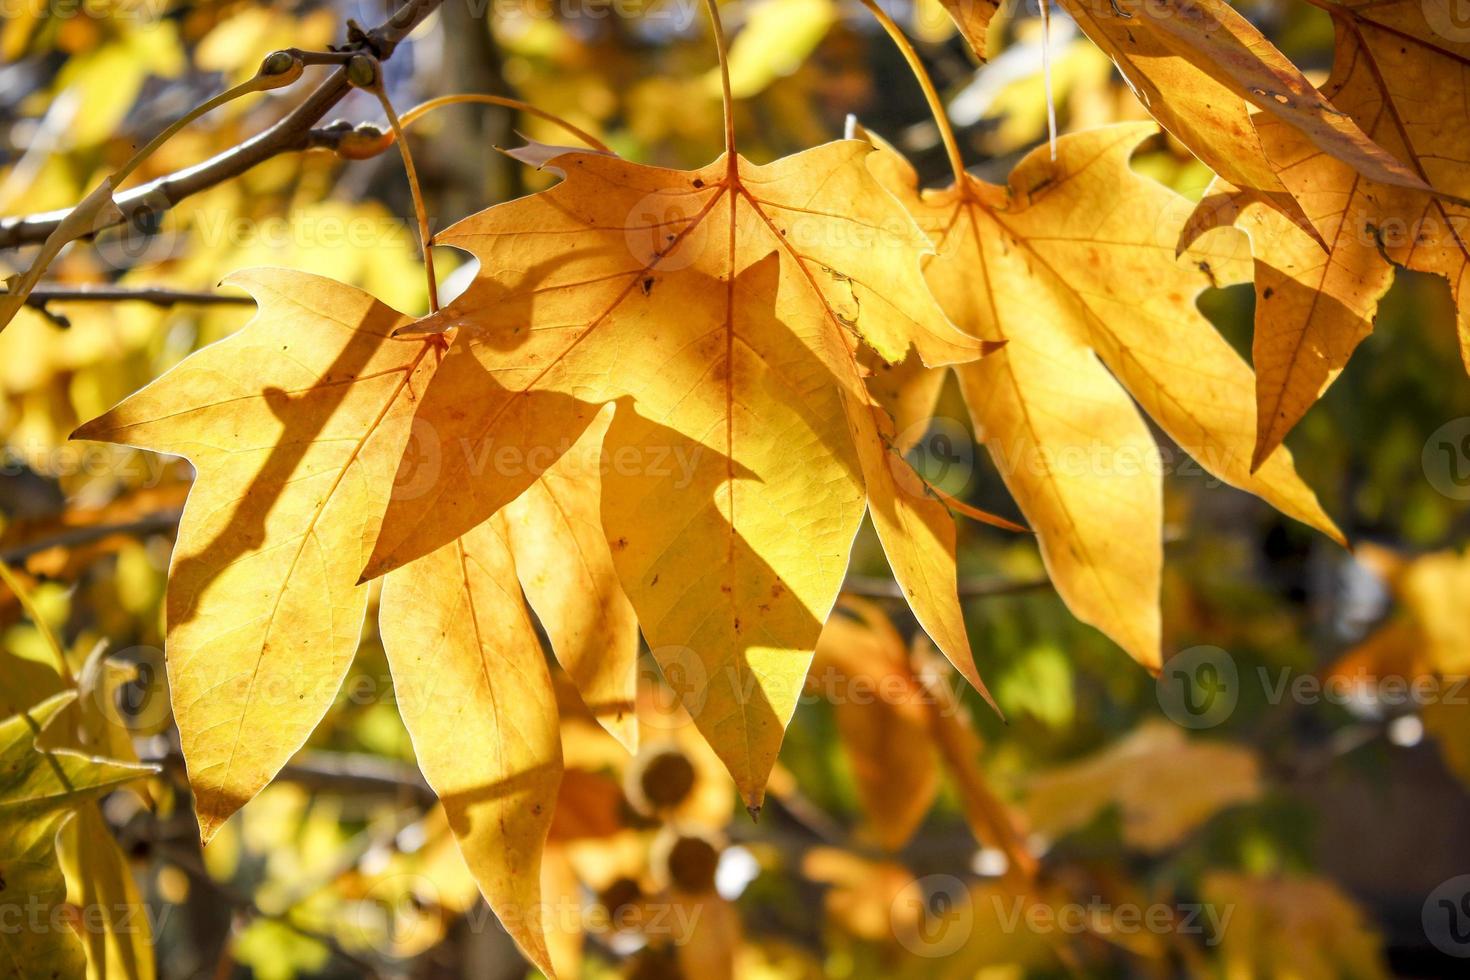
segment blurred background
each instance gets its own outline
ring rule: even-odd
[[[569,688],[563,707],[567,771],[543,876],[560,974],[593,977],[1426,977],[1460,975],[1470,936],[1470,750],[1470,564],[1470,385],[1459,367],[1449,290],[1441,280],[1400,272],[1360,353],[1289,440],[1300,471],[1356,546],[1352,554],[1216,480],[1166,446],[1165,675],[1156,681],[1099,633],[1076,622],[1048,586],[1033,542],[970,522],[959,525],[962,591],[976,657],[1008,725],[939,665],[897,594],[872,534],[860,538],[842,614],[829,626],[758,824],[645,664],[642,752],[632,759],[594,724]],[[91,283],[211,292],[229,271],[270,263],[357,284],[408,313],[425,309],[410,198],[396,151],[354,161],[319,149],[278,155],[241,175],[67,250],[47,278],[62,297],[31,305],[0,336],[0,550],[33,611],[0,588],[0,687],[52,667],[36,618],[54,632],[140,757],[164,767],[157,779],[106,799],[86,861],[117,868],[103,900],[136,906],[140,928],[109,938],[114,977],[131,967],[163,977],[523,977],[528,969],[479,896],[413,759],[374,625],[335,706],[301,756],[201,852],[167,704],[161,611],[172,533],[190,481],[187,463],[66,438],[73,428],[249,319],[249,303],[67,302],[64,287]],[[390,13],[380,2],[12,1],[0,32],[0,216],[71,206],[166,124],[215,92],[250,77],[269,51],[341,43],[349,17],[372,27]],[[384,64],[387,91],[399,110],[452,91],[514,95],[595,133],[629,159],[679,168],[705,164],[722,150],[721,108],[710,26],[693,0],[455,0],[429,16]],[[948,173],[937,130],[901,57],[861,5],[835,0],[734,0],[725,4],[741,151],[762,162],[841,136],[850,113],[905,151],[931,183]],[[1036,6],[1007,4],[991,28],[991,63],[979,68],[936,0],[884,4],[915,41],[947,101],[972,171],[996,182],[1047,133],[1042,29]],[[429,114],[410,135],[434,228],[550,180],[495,151],[528,138],[567,143],[556,126],[502,109],[461,105]],[[1049,35],[1052,95],[1061,132],[1146,116],[1105,56],[1053,10]],[[994,512],[1018,516],[984,451],[976,449],[952,381],[913,460],[948,492]],[[188,168],[284,119],[326,67],[292,87],[230,103],[189,127],[143,165],[135,184]],[[1318,82],[1331,66],[1331,19],[1304,1],[1240,4],[1241,9]],[[1189,197],[1201,194],[1209,172],[1162,136],[1146,145],[1134,166]],[[1207,292],[1200,305],[1247,358],[1254,296],[1248,285]],[[377,101],[354,91],[327,117],[384,125]],[[0,247],[3,275],[23,270],[34,250]],[[454,281],[455,254],[442,249],[440,275]],[[1362,673],[1406,684],[1346,684]]]

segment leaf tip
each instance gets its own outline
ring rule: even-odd
[[[97,425],[105,415],[98,417],[79,426],[68,435],[68,441],[86,440],[97,441],[95,433],[101,428]]]
[[[207,847],[212,841],[225,821],[214,817],[206,817],[201,815],[199,819],[199,834],[201,847]]]
[[[746,809],[753,823],[758,823],[762,809],[762,805],[758,804],[753,805],[747,804]]]

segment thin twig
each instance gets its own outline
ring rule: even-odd
[[[378,965],[347,949],[333,935],[313,930],[286,913],[268,912],[257,905],[255,899],[214,878],[195,854],[167,843],[156,842],[155,847],[161,859],[184,873],[205,889],[212,892],[226,903],[251,918],[263,919],[285,926],[297,934],[322,944],[334,955],[357,970],[365,977],[379,977],[383,975]]]
[[[169,210],[187,197],[227,181],[280,154],[323,145],[320,131],[312,129],[351,89],[345,66],[339,66],[295,109],[265,131],[193,167],[170,174],[113,197],[120,213],[98,223],[94,232]],[[380,60],[386,60],[400,41],[441,4],[442,0],[408,0],[386,22],[352,41],[361,49],[373,52]],[[67,216],[71,209],[0,219],[0,250],[42,244]]]
[[[124,535],[141,538],[154,534],[173,532],[182,514],[178,509],[147,515],[134,521],[77,527],[48,537],[14,546],[0,552],[0,560],[8,564],[20,563],[31,556],[57,547],[73,548],[99,541],[115,535]]]
[[[920,86],[936,123],[958,187],[966,187],[966,173],[961,150],[944,104],[917,51],[902,30],[875,0],[861,0],[903,55]]]
[[[346,795],[404,797],[419,805],[431,807],[438,799],[416,768],[373,756],[352,753],[308,752],[299,755],[278,773],[277,780],[302,786],[312,790]],[[147,761],[179,773],[184,772],[184,758],[179,752],[173,751]]]
[[[249,296],[205,291],[180,290],[163,287],[134,287],[100,284],[66,285],[47,283],[36,286],[27,299],[27,305],[42,306],[50,302],[140,302],[163,307],[177,305],[249,305],[255,302]],[[5,290],[0,288],[0,295],[5,295]]]
[[[1016,595],[1051,589],[1052,583],[1046,576],[1033,579],[1012,580],[992,579],[959,580],[958,595],[962,598],[984,598]],[[901,599],[905,597],[899,585],[891,578],[850,574],[843,583],[842,590],[850,594],[872,598]]]

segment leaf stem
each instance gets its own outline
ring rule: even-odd
[[[1038,4],[1042,26],[1042,55],[1050,156],[1052,162],[1057,160],[1057,128],[1050,49],[1050,0],[1038,0]]]
[[[218,107],[244,95],[289,85],[301,76],[304,65],[298,56],[278,50],[267,57],[252,78],[213,97],[197,106],[173,122],[133,155],[120,169],[107,177],[59,222],[46,238],[40,251],[24,274],[15,281],[0,302],[0,330],[4,329],[26,303],[28,297],[54,259],[69,242],[98,230],[102,215],[110,207],[114,212],[118,210],[112,196],[114,190],[156,150],[191,122]]]
[[[607,144],[563,118],[526,102],[512,98],[481,93],[464,93],[441,96],[424,102],[406,111],[400,118],[401,126],[406,129],[423,116],[436,109],[453,104],[474,103],[493,105],[509,108],[546,120],[560,127],[592,148],[607,153],[613,152]]]
[[[430,313],[437,313],[440,308],[428,217],[420,183],[410,149],[404,136],[403,126],[387,95],[382,83],[381,65],[372,60],[373,75],[371,84],[362,86],[377,97],[386,115],[403,161],[417,220],[425,270],[429,309]],[[366,54],[358,56],[366,60]],[[352,70],[349,65],[349,76]]]
[[[912,43],[888,14],[873,0],[862,0],[863,5],[867,7],[903,55],[922,90],[941,135],[955,178],[957,187],[964,188],[967,176],[958,142],[943,102]]]
[[[299,56],[279,51],[266,57],[254,76],[198,105],[169,125],[140,149],[112,175],[113,188],[120,186],[133,171],[158,149],[181,130],[200,117],[229,102],[248,94],[280,88],[297,80],[303,72],[303,61]]]
[[[929,492],[950,509],[972,520],[1005,530],[1025,534],[1033,533],[1026,527],[968,504],[950,495],[920,475],[920,478]]]
[[[27,591],[5,562],[0,561],[0,582],[4,583],[16,597],[23,611],[32,622],[56,661],[59,674],[68,687],[76,688],[76,682],[61,646],[35,605]]]
[[[706,0],[706,6],[710,16],[716,44],[722,83],[725,141],[726,152],[730,158],[732,167],[736,151],[732,88],[728,62],[728,47],[724,30],[718,7],[718,0]]]

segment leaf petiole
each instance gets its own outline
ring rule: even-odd
[[[939,131],[955,177],[956,187],[963,188],[966,182],[966,172],[956,135],[949,120],[945,106],[917,52],[902,30],[875,0],[862,0],[863,5],[867,7],[903,55],[922,90]]]
[[[348,78],[355,86],[371,93],[377,97],[387,117],[392,134],[402,157],[417,219],[427,285],[429,313],[437,313],[440,308],[432,248],[433,243],[421,186],[410,150],[404,137],[403,126],[383,87],[381,67],[377,60],[367,55],[358,54],[348,64]]]
[[[718,8],[718,0],[706,0],[706,6],[710,16],[715,39],[721,75],[725,138],[726,151],[730,158],[733,168],[736,152],[732,87],[729,69],[728,47],[722,21]]]

